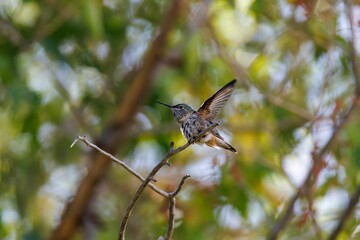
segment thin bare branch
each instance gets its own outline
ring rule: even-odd
[[[1,17],[0,18],[0,34],[8,38],[11,43],[15,46],[20,46],[21,44],[24,40],[23,36],[21,34],[12,24]]]
[[[190,175],[188,174],[184,176],[183,177],[177,188],[174,192],[170,193],[169,192],[169,196],[174,197],[179,193],[186,179],[190,177]]]
[[[170,193],[168,198],[169,202],[169,214],[168,225],[166,234],[164,238],[164,240],[169,240],[172,238],[173,232],[175,225],[175,214],[176,196],[180,191],[186,179],[190,177],[190,175],[184,175],[182,179],[176,190],[174,192]]]
[[[154,167],[147,177],[139,187],[133,198],[130,202],[124,214],[120,227],[118,240],[124,240],[125,238],[125,233],[128,221],[134,207],[136,203],[143,191],[150,182],[154,177],[159,170],[165,165],[167,165],[170,158],[176,154],[184,150],[192,144],[197,141],[207,132],[219,125],[218,121],[217,123],[213,124],[199,134],[191,141],[175,149],[173,149],[174,144],[175,143],[171,142],[169,151],[168,152],[164,158]]]
[[[360,68],[359,70],[357,51],[355,43],[356,43],[356,36],[354,33],[353,10],[352,8],[353,4],[352,0],[346,0],[345,3],[347,7],[347,13],[349,21],[351,32],[351,37],[349,41],[350,47],[351,45],[352,66],[354,77],[355,84],[356,88],[356,96],[354,100],[354,105],[359,104],[360,90]],[[360,195],[360,187],[359,185],[356,191],[351,198],[347,207],[341,215],[337,225],[329,236],[328,240],[333,240],[337,238],[346,221],[349,217],[358,203]]]
[[[137,172],[130,167],[124,162],[118,159],[109,153],[103,150],[94,144],[88,141],[88,139],[84,136],[77,136],[77,138],[76,138],[71,146],[71,147],[79,140],[83,142],[88,146],[99,152],[104,155],[111,159],[114,162],[120,165],[130,173],[143,182],[145,181],[145,178],[142,176]],[[160,189],[151,183],[149,183],[148,186],[153,190],[159,194],[166,198],[168,197],[168,193]]]
[[[287,207],[283,216],[272,228],[268,238],[270,240],[276,240],[281,230],[284,228],[291,218],[293,213],[293,210],[295,203],[299,197],[300,195],[300,191],[297,191],[295,195],[293,196],[289,202]]]
[[[318,153],[313,155],[313,166],[309,171],[307,177],[302,185],[290,200],[282,218],[274,226],[271,230],[269,235],[269,239],[277,239],[277,238],[281,231],[289,222],[292,216],[294,205],[297,199],[307,191],[316,180],[317,179],[313,179],[313,171],[316,164],[318,162],[331,150],[341,130],[346,124],[349,120],[357,105],[358,107],[358,102],[357,98],[355,98],[350,108],[343,118],[342,122],[337,126],[334,129],[333,135],[330,138],[326,144]]]
[[[353,7],[353,3],[352,0],[345,0],[345,4],[347,7],[347,13],[350,26],[351,34],[351,36],[349,40],[349,44],[351,48],[352,67],[355,79],[356,93],[357,96],[360,96],[360,68],[359,68],[357,52],[356,45],[355,43],[357,42],[356,36],[354,32],[354,24],[353,20],[354,20],[352,5]]]
[[[351,198],[347,207],[341,215],[337,225],[334,229],[332,233],[330,235],[328,239],[331,240],[335,240],[343,227],[346,221],[350,216],[353,212],[359,200],[360,194],[360,185],[359,185],[356,191]]]

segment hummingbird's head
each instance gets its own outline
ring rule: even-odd
[[[168,107],[171,108],[171,109],[176,120],[180,123],[185,120],[189,113],[193,113],[196,111],[189,106],[190,105],[184,104],[178,104],[173,106],[163,103],[157,101],[157,103],[159,103]]]

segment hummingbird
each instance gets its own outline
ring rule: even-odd
[[[215,121],[218,114],[230,97],[235,87],[236,79],[234,79],[219,90],[202,104],[196,112],[191,106],[183,103],[172,106],[158,101],[155,101],[158,103],[168,107],[172,110],[174,117],[180,126],[181,133],[187,140],[189,142],[195,139],[197,136],[199,134],[211,126]],[[205,144],[208,146],[216,148],[221,148],[237,153],[236,149],[229,144],[224,139],[219,133],[216,128],[214,128],[203,135],[196,143],[201,144]]]

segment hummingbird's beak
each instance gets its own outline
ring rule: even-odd
[[[172,106],[167,104],[157,101],[154,102],[161,104],[170,108],[174,107]]]

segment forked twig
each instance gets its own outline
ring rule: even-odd
[[[148,176],[139,187],[133,198],[130,202],[126,210],[120,226],[119,235],[118,240],[124,240],[125,238],[125,232],[128,221],[134,207],[136,203],[143,191],[150,182],[154,177],[159,170],[165,165],[167,165],[170,158],[176,154],[184,150],[192,144],[197,141],[207,132],[219,125],[218,121],[217,123],[213,124],[199,134],[191,141],[175,149],[173,148],[174,144],[172,141],[170,144],[170,148],[168,152],[164,158],[155,166],[149,174]]]
[[[190,177],[190,175],[185,175],[182,179],[177,188],[174,192],[170,193],[169,194],[168,201],[169,199],[169,214],[168,225],[166,234],[164,238],[164,240],[168,240],[172,238],[172,236],[175,224],[175,208],[176,200],[175,198],[176,196],[180,191],[186,179]]]
[[[170,147],[168,152],[165,156],[152,170],[149,174],[147,178],[145,178],[122,161],[118,159],[109,153],[103,150],[94,144],[89,141],[85,136],[78,136],[73,142],[70,147],[71,148],[79,141],[83,142],[90,147],[111,159],[114,162],[118,164],[124,168],[130,173],[143,182],[139,187],[133,198],[129,204],[122,220],[119,233],[119,239],[125,239],[125,231],[129,218],[134,207],[138,199],[146,187],[147,186],[159,194],[168,199],[169,203],[169,213],[168,226],[166,234],[163,239],[171,239],[174,228],[175,218],[175,205],[176,201],[175,197],[180,191],[186,179],[190,177],[190,175],[185,175],[182,179],[177,188],[174,192],[169,193],[162,190],[150,182],[154,179],[155,174],[165,165],[170,165],[168,161],[171,157],[180,152],[184,150],[192,144],[196,142],[206,133],[219,125],[219,122],[213,124],[207,128],[199,134],[191,141],[175,149],[173,148],[175,143],[171,142]]]

